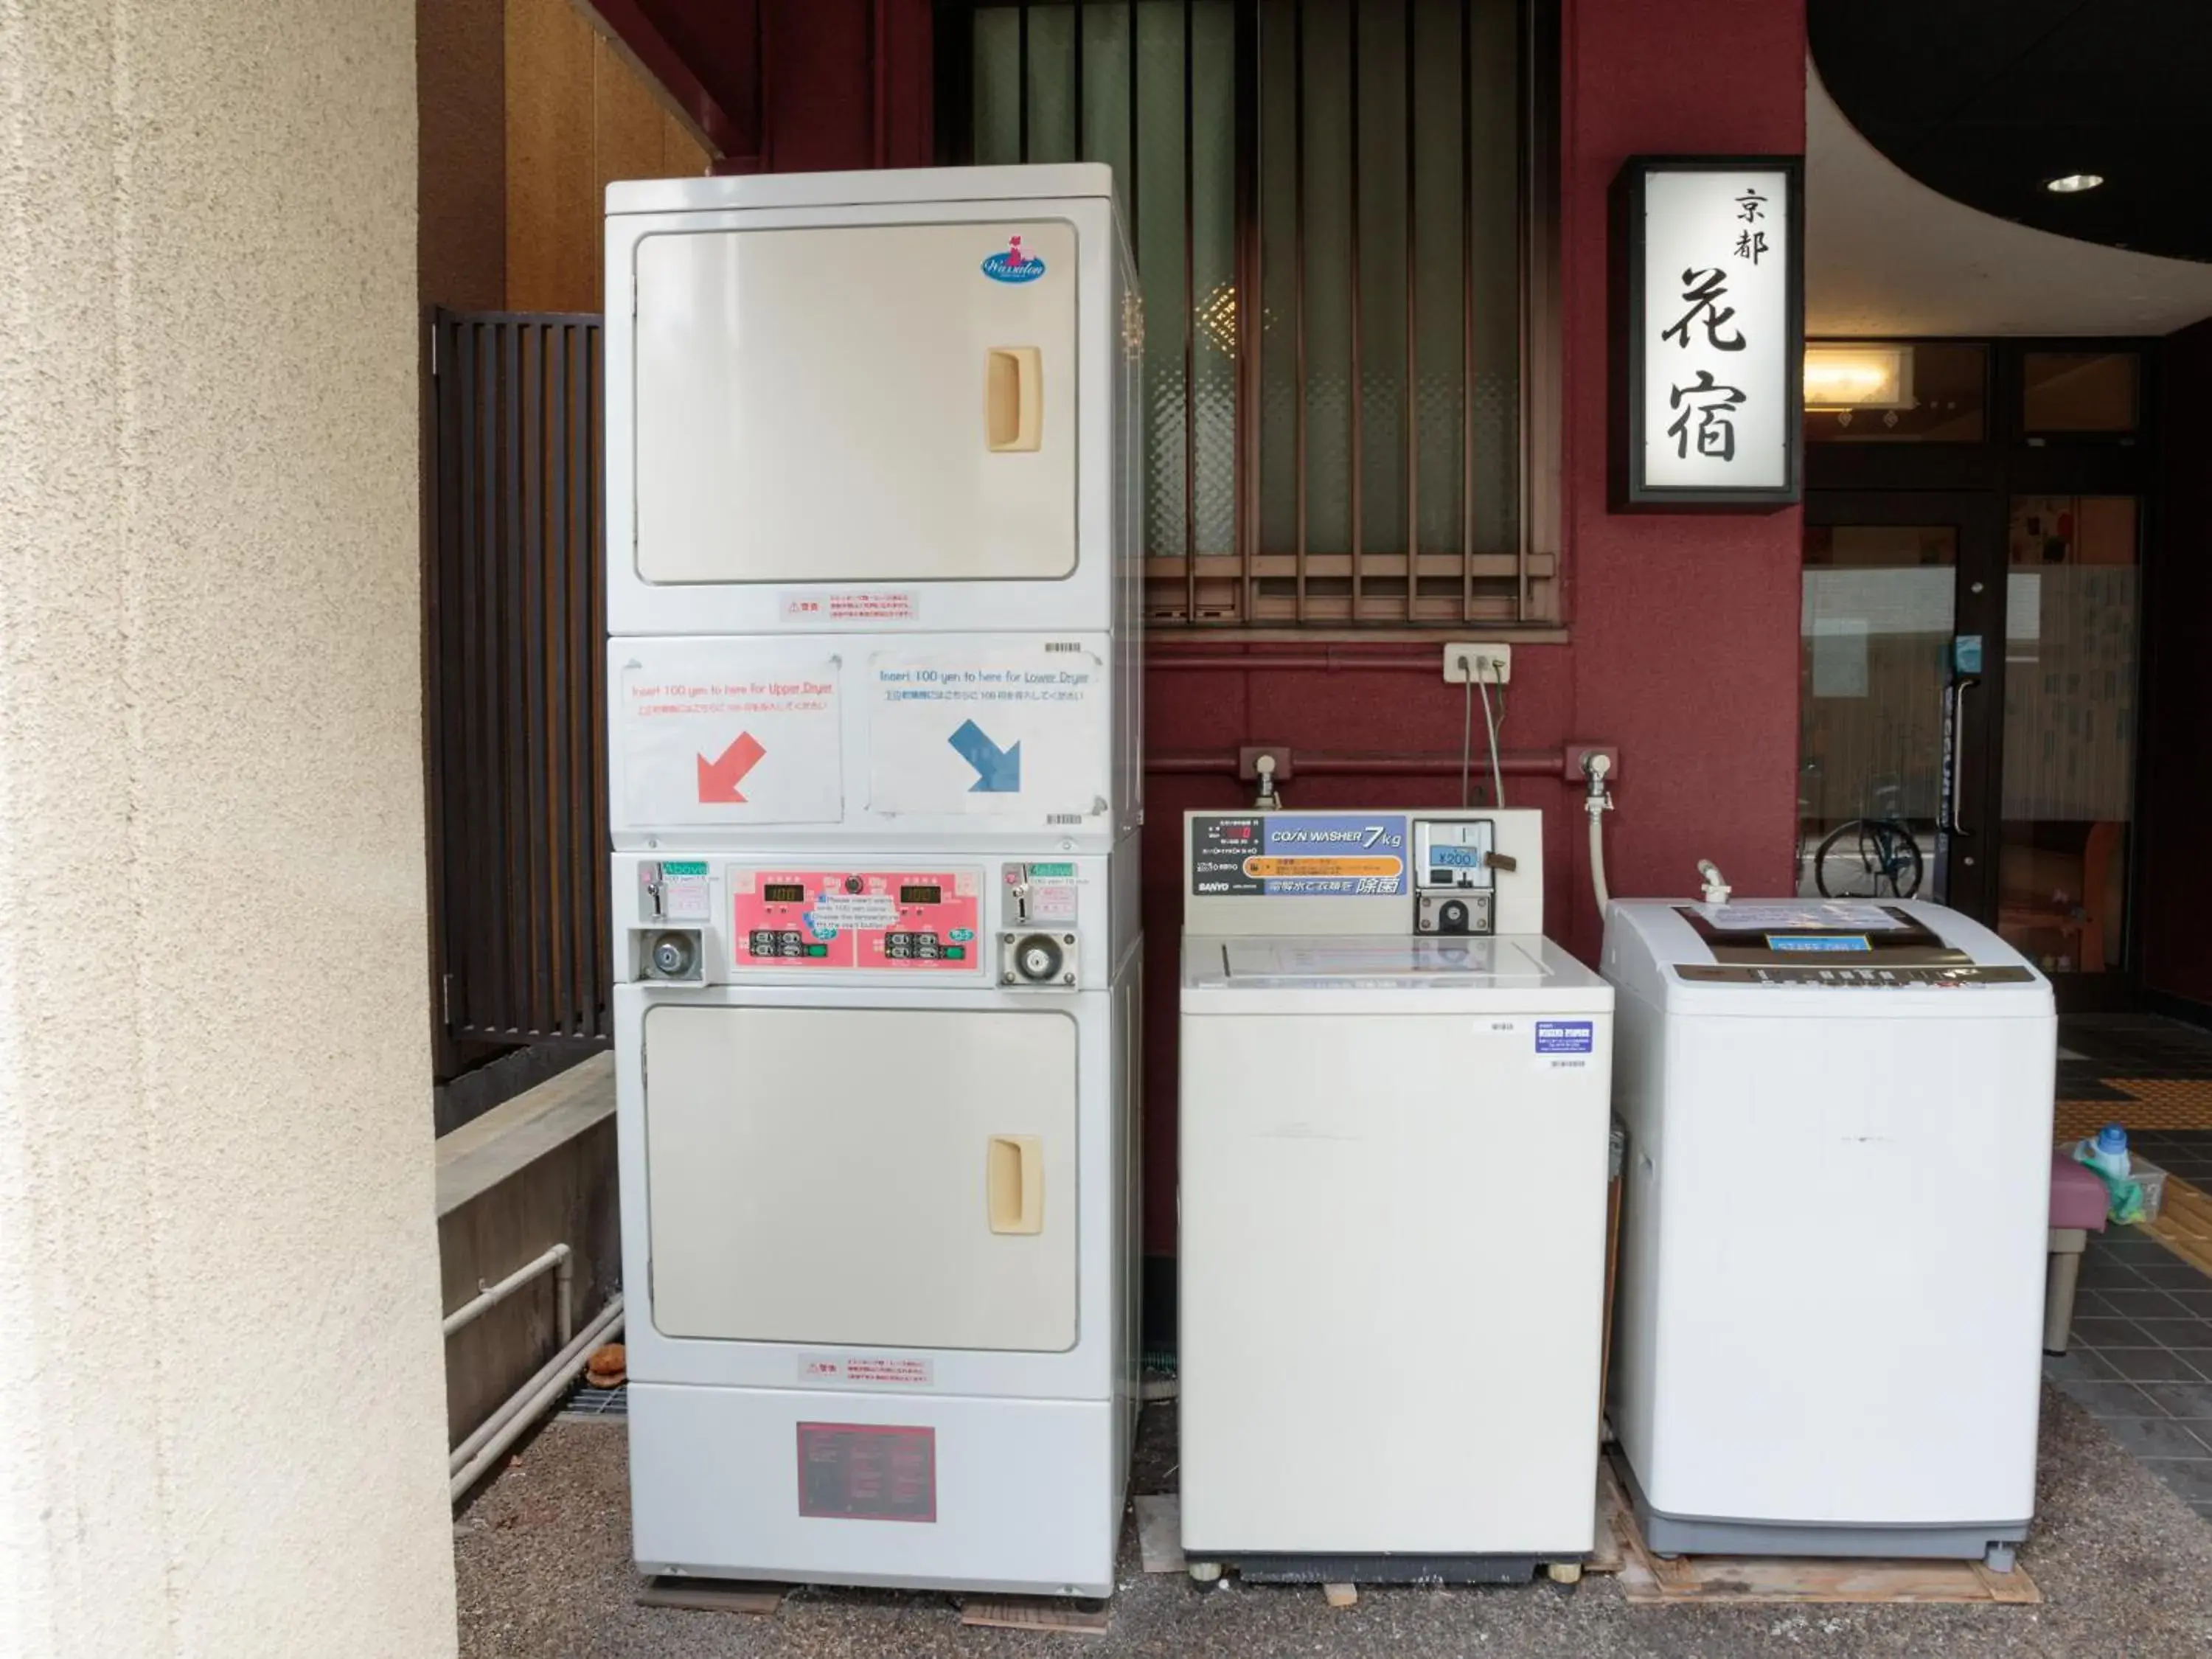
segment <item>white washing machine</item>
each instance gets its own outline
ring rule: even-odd
[[[1542,935],[1541,818],[1534,811],[1191,814],[1187,821],[1180,1073],[1180,1481],[1182,1547],[1201,1577],[1228,1563],[1250,1579],[1386,1582],[1526,1580],[1540,1563],[1579,1563],[1592,1547],[1609,1122],[1611,988]]]
[[[1779,901],[1729,904],[1617,902],[1604,933],[1603,970],[1619,992],[1616,1102],[1630,1137],[1610,1411],[1648,1542],[1661,1553],[1984,1558],[2006,1567],[2033,1515],[2057,1027],[2050,984],[1992,933],[1951,910],[1922,902]]]

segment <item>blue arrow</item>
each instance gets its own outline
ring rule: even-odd
[[[970,793],[1018,793],[1020,789],[1020,742],[1003,750],[970,720],[963,722],[947,741],[978,773],[977,781],[970,787]]]

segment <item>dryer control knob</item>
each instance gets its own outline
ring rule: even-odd
[[[1025,936],[1017,943],[1014,951],[1014,963],[1017,971],[1024,980],[1032,983],[1049,982],[1058,978],[1061,972],[1064,960],[1061,946],[1053,937],[1041,933]]]
[[[651,949],[651,963],[653,974],[662,979],[684,979],[692,975],[696,960],[694,945],[690,936],[677,932],[659,934],[653,939]]]

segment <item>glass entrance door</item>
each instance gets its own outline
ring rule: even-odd
[[[2011,497],[2008,544],[1997,930],[2008,942],[2052,975],[2100,976],[2122,970],[2135,769],[2139,617],[2139,501],[2130,495],[2036,495]]]
[[[1986,498],[1933,494],[1813,497],[1806,514],[1802,609],[1797,890],[1805,896],[1933,899],[1991,922],[1996,823],[1992,806],[1994,712],[2002,696],[2002,536]]]
[[[1989,925],[2056,981],[2069,1006],[2094,1006],[2124,965],[2134,769],[2139,617],[2139,500],[2131,496],[1816,491],[1806,507],[1802,611],[1797,890],[1803,896],[1921,897],[1948,904]]]

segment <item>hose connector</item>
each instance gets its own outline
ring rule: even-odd
[[[1283,803],[1275,785],[1276,760],[1273,755],[1262,752],[1255,760],[1255,768],[1258,781],[1258,791],[1254,807],[1257,811],[1279,811]]]
[[[1607,783],[1611,764],[1610,757],[1601,751],[1593,751],[1582,757],[1581,767],[1585,775],[1587,790],[1584,811],[1595,820],[1602,812],[1612,809],[1613,805]]]
[[[1704,884],[1703,896],[1705,902],[1711,905],[1721,905],[1728,902],[1732,890],[1720,870],[1710,860],[1699,860],[1697,867]]]

